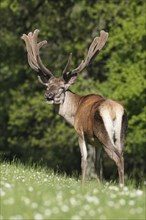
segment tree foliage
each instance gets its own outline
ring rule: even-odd
[[[24,161],[32,161],[45,162],[52,168],[66,170],[69,174],[73,170],[77,170],[79,166],[79,154],[77,138],[73,130],[55,112],[53,107],[46,104],[44,98],[44,89],[38,82],[35,73],[29,68],[23,43],[20,38],[22,34],[38,28],[41,30],[40,35],[40,39],[47,39],[48,45],[43,51],[42,55],[44,62],[57,77],[61,74],[66,62],[69,53],[73,52],[73,60],[72,67],[76,67],[83,58],[92,39],[103,29],[109,32],[109,39],[107,44],[103,50],[94,61],[92,65],[80,76],[77,83],[72,88],[72,90],[81,94],[96,93],[115,99],[122,101],[128,111],[129,123],[125,152],[127,160],[126,166],[127,172],[132,170],[136,177],[139,168],[144,174],[144,159],[146,155],[146,151],[144,146],[145,122],[144,108],[145,104],[145,97],[144,93],[145,87],[144,81],[145,77],[145,38],[146,34],[145,29],[145,3],[141,0],[134,1],[130,0],[91,1],[83,0],[79,1],[67,0],[56,1],[50,0],[37,0],[27,1],[17,0],[13,1],[9,0],[1,0],[1,39],[0,50],[1,48],[0,100],[1,104],[0,109],[1,138],[0,139],[1,155],[7,159],[11,159],[15,156]]]

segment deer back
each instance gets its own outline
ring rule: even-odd
[[[105,101],[105,98],[101,96],[92,94],[85,96],[83,96],[80,100],[80,101],[75,117],[75,121],[74,125],[75,129],[79,135],[83,133],[86,135],[88,135],[89,138],[91,138],[93,137],[93,133],[94,121],[95,114],[97,111],[97,110],[101,104],[102,103]]]

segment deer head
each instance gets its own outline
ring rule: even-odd
[[[108,37],[108,33],[104,31],[100,31],[100,37],[95,37],[90,46],[87,55],[84,62],[84,60],[82,60],[82,61],[78,67],[70,71],[70,65],[72,57],[72,54],[69,55],[68,61],[61,77],[57,78],[52,74],[50,70],[45,67],[42,62],[39,53],[40,49],[46,45],[47,41],[45,40],[38,43],[38,36],[39,30],[35,30],[33,34],[31,31],[28,35],[24,34],[23,33],[22,39],[25,41],[27,52],[29,66],[38,73],[38,78],[41,83],[47,87],[45,94],[46,99],[49,104],[60,104],[64,101],[66,89],[67,91],[69,87],[75,83],[77,78],[77,74],[83,71],[91,62],[94,58],[99,52],[102,49],[106,42]]]

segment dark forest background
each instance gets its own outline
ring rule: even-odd
[[[78,0],[62,0],[58,1],[50,0],[33,0],[29,1],[19,0],[1,0],[0,7],[0,52],[1,65],[0,74],[0,155],[3,160],[10,160],[19,159],[21,162],[43,164],[57,171],[65,172],[70,175],[79,172],[80,168],[80,154],[76,135],[73,129],[59,116],[55,113],[52,105],[47,105],[44,99],[44,88],[38,81],[35,72],[32,71],[28,65],[24,43],[21,39],[22,34],[36,29],[40,29],[40,40],[45,38],[48,42],[48,46],[43,49],[41,56],[46,66],[57,76],[61,75],[67,60],[69,53],[72,52],[73,56],[72,68],[76,67],[84,57],[91,42],[95,36],[99,34],[102,29],[109,32],[109,38],[105,47],[86,71],[79,75],[77,83],[71,89],[73,91],[83,95],[90,93],[102,94],[104,96],[119,100],[125,105],[128,113],[129,123],[125,146],[125,170],[127,178],[136,178],[139,182],[143,179],[146,172],[145,161],[146,156],[145,135],[145,116],[144,112],[145,108],[145,69],[146,29],[145,30],[146,21],[145,0]],[[108,163],[104,154],[104,176],[108,177],[112,175],[116,175],[115,167]]]

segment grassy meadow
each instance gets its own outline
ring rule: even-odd
[[[0,167],[1,171],[1,184],[0,191],[1,201],[0,220],[32,220],[30,219],[38,220],[60,219],[81,220],[87,219],[112,220],[135,220],[142,220],[146,219],[145,212],[145,203],[146,195],[144,187],[136,188],[130,183],[121,190],[117,185],[112,183],[98,184],[94,181],[87,181],[85,186],[81,187],[80,182],[73,178],[57,175],[45,168],[40,167],[36,168],[22,165],[23,164],[12,163],[11,165],[7,163],[1,163]]]

